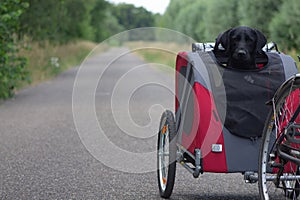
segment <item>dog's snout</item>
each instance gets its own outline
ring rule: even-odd
[[[238,56],[241,57],[245,56],[247,53],[245,50],[241,49],[242,50],[238,50]]]

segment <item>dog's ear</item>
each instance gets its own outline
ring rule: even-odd
[[[215,45],[214,50],[218,50],[219,43],[220,44],[221,44],[225,50],[226,53],[228,53],[230,48],[230,44],[229,37],[232,30],[233,29],[230,29],[218,35],[218,37],[217,37]]]
[[[256,49],[257,53],[261,54],[263,53],[262,49],[266,44],[267,40],[263,33],[256,29],[255,30],[257,36],[257,40]]]
[[[222,42],[220,40],[223,33],[220,33],[216,39],[215,45],[214,48],[215,51],[218,51],[219,50],[218,46],[219,48],[219,44]]]

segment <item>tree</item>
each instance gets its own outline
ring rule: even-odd
[[[194,3],[187,6],[180,11],[175,19],[176,29],[185,34],[186,34],[191,37],[197,41],[205,41],[205,26],[204,21],[206,14],[207,4],[205,0],[198,0],[198,1]]]
[[[165,14],[164,12],[163,18],[161,22],[162,26],[168,28],[178,30],[176,22],[175,22],[177,18],[182,11],[182,10],[188,6],[193,5],[193,4],[198,1],[190,0],[184,0],[186,1],[178,0],[171,0],[167,8]]]
[[[49,41],[53,41],[62,40],[64,33],[63,34],[64,26],[66,25],[64,16],[66,13],[64,9],[64,5],[62,0],[56,1],[28,0],[29,8],[22,15],[20,19],[21,20],[21,24],[23,28],[23,34],[30,36],[33,40],[40,41],[48,40]]]
[[[63,43],[74,40],[79,39],[93,40],[95,31],[93,29],[96,22],[100,23],[105,20],[105,5],[109,4],[103,0],[83,1],[85,0],[56,0],[58,1],[27,0],[30,5],[29,9],[21,16],[21,23],[24,28],[24,33],[36,41],[49,41],[53,43]]]
[[[218,35],[219,33],[223,32],[228,29],[239,25],[239,19],[237,16],[238,8],[238,4],[240,0],[228,0],[224,1],[216,0],[210,0],[208,6],[204,21],[205,25],[205,38],[210,41],[214,41]]]
[[[125,30],[125,28],[121,25],[119,24],[117,19],[116,17],[112,15],[111,11],[108,10],[105,15],[105,18],[101,25],[99,23],[99,25],[96,30],[95,28],[96,34],[95,33],[96,37],[98,33],[98,35],[95,39],[96,42],[100,42],[112,36]]]
[[[159,21],[160,25],[173,29],[177,30],[191,37],[200,42],[209,41],[214,41],[218,34],[223,31],[233,26],[237,26],[239,23],[237,16],[237,12],[238,0],[230,0],[226,1],[212,0],[211,1],[199,0],[195,1],[191,0],[186,1],[176,0],[171,0],[171,1],[165,13]]]
[[[142,7],[138,7],[138,8],[131,4],[127,4],[123,3],[116,5],[114,9],[113,7],[112,13],[117,19],[119,24],[123,26],[127,30],[135,28],[146,27],[154,26],[154,18],[153,14]]]
[[[289,49],[294,48],[300,48],[300,38],[299,34],[300,30],[300,5],[298,1],[299,0],[290,0],[288,1],[284,1],[281,7],[279,12],[275,15],[270,24],[270,28],[271,38],[273,41],[277,42],[282,46],[285,48]]]
[[[113,8],[112,13],[117,19],[119,24],[126,30],[128,30],[136,28],[146,27],[150,27],[154,26],[155,19],[153,14],[142,7],[137,7],[133,6],[135,5],[122,3],[117,5]],[[129,40],[153,40],[155,37],[155,33],[151,31],[145,31],[141,30],[140,32],[130,32],[130,34],[128,37]]]
[[[0,7],[0,98],[7,98],[13,96],[14,90],[18,85],[20,81],[28,80],[28,73],[25,68],[26,63],[26,59],[22,57],[18,56],[19,47],[17,42],[17,38],[16,36],[20,28],[19,20],[20,16],[28,6],[27,2],[22,4],[20,0],[2,0]]]
[[[90,14],[88,9],[88,5],[85,1],[81,0],[64,0],[62,6],[62,10],[65,10],[62,15],[62,17],[58,23],[62,29],[60,31],[59,35],[62,35],[66,41],[74,39],[80,39],[93,40],[94,38],[92,27],[90,25]],[[104,0],[99,0],[96,2],[102,1]],[[101,10],[99,9],[99,12],[103,11]],[[100,18],[104,20],[104,17]]]
[[[116,34],[124,30],[123,26],[119,24],[118,19],[112,14],[112,10],[116,7],[115,6],[103,0],[96,0],[95,7],[94,5],[93,9],[90,11],[91,19],[90,23],[93,28],[94,34],[95,36],[93,41],[100,42],[115,34]]]
[[[238,12],[238,16],[240,19],[240,24],[250,26],[258,29],[263,32],[266,36],[270,36],[269,29],[269,25],[273,17],[277,12],[282,4],[283,0],[250,0],[252,1],[246,0],[240,0],[239,3],[238,7],[239,11]]]

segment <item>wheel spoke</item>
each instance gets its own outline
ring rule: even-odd
[[[159,152],[159,156],[165,157],[169,156],[169,152]]]

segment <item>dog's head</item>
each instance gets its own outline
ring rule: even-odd
[[[262,54],[262,49],[266,43],[266,39],[264,35],[259,31],[249,27],[241,26],[234,28],[230,29],[219,35],[216,42],[215,49],[217,49],[219,44],[220,44],[224,47],[226,54],[229,58],[228,61],[228,65],[231,65],[232,67],[247,68],[255,68],[255,57],[257,54]]]

